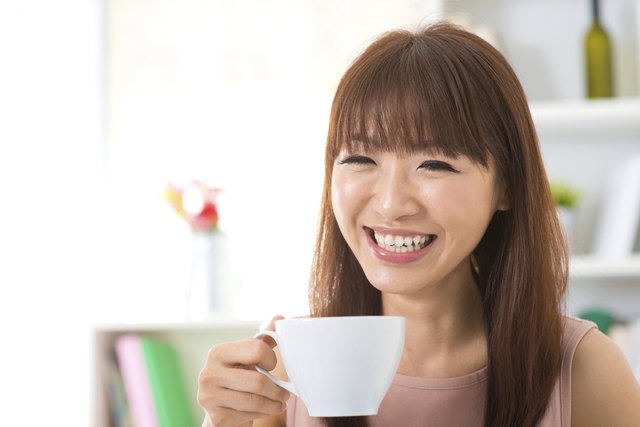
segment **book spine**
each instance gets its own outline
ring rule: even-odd
[[[116,354],[129,404],[132,420],[135,427],[159,427],[157,413],[152,395],[150,382],[142,347],[141,337],[134,334],[128,334],[117,338],[115,346]]]
[[[150,381],[153,396],[156,406],[160,427],[191,427],[195,425],[193,415],[191,411],[177,354],[174,348],[167,343],[156,341],[147,337],[142,337],[142,346]]]
[[[108,357],[103,363],[103,374],[105,381],[107,395],[113,423],[115,427],[133,427],[129,406],[121,374],[114,357]]]

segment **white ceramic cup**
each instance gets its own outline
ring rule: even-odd
[[[261,331],[255,337],[270,336],[277,342],[284,366],[291,382],[282,381],[260,367],[255,368],[268,377],[275,383],[300,397],[306,406],[311,417],[322,417],[375,415],[395,375],[403,351],[405,332],[405,318],[393,316],[351,316],[347,317],[298,318],[275,321],[275,332]]]

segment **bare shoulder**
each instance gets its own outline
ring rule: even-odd
[[[286,427],[286,411],[284,413],[263,418],[254,420],[253,427]],[[288,377],[284,368],[278,348],[279,347],[275,347],[274,350],[276,354],[277,358],[277,363],[276,368],[272,371],[273,375],[280,379],[287,381]]]
[[[631,427],[640,425],[640,388],[623,353],[615,343],[597,329],[593,329],[588,332],[578,345],[573,359],[572,370],[572,427],[609,426]]]

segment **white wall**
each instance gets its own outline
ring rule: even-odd
[[[100,187],[102,136],[101,110],[102,84],[102,55],[100,2],[83,0],[5,0],[0,3],[0,343],[0,394],[3,398],[0,425],[87,425],[90,405],[89,388],[89,327],[91,307],[89,297],[96,284],[95,243],[101,232],[101,219],[97,205]]]

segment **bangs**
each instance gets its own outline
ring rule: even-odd
[[[343,78],[337,92],[332,112],[333,118],[329,144],[334,159],[343,148],[352,151],[359,149],[394,152],[403,155],[425,151],[437,152],[453,158],[463,155],[487,167],[490,155],[488,145],[482,139],[482,123],[473,105],[466,101],[477,97],[475,83],[464,77],[469,74],[461,71],[464,66],[457,57],[447,54],[446,44],[437,40],[425,40],[407,32],[399,31],[386,35],[374,43],[352,66]]]

